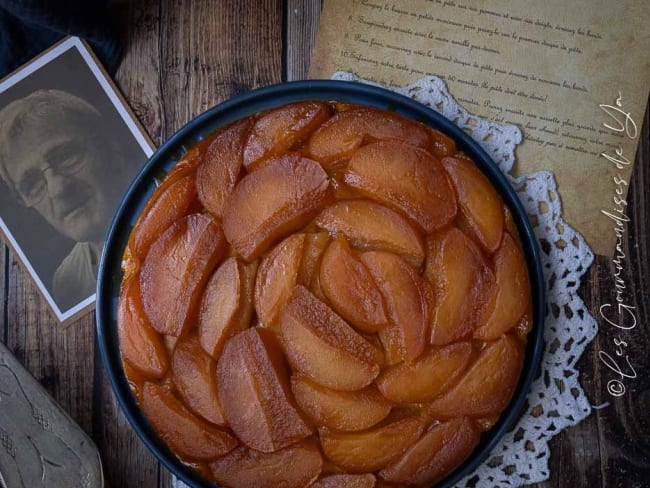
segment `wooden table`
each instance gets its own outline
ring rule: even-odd
[[[320,0],[199,1],[164,1],[142,0],[118,4],[116,15],[124,30],[126,53],[115,80],[156,144],[161,144],[190,119],[223,100],[256,87],[305,77],[319,20]],[[628,201],[631,220],[623,250],[629,258],[624,270],[628,302],[635,306],[639,325],[629,333],[628,354],[640,377],[627,383],[630,388],[626,395],[614,401],[606,392],[606,381],[613,376],[598,359],[600,350],[610,350],[617,329],[601,322],[602,330],[580,361],[581,382],[594,406],[610,401],[611,406],[597,411],[577,426],[559,434],[551,443],[550,479],[538,487],[650,487],[650,299],[650,171],[649,122],[647,113]],[[129,426],[113,396],[94,343],[94,318],[91,313],[65,329],[57,325],[33,284],[22,271],[15,257],[6,247],[0,254],[0,314],[4,341],[24,365],[87,432],[101,451],[107,484],[114,487],[169,487],[172,476],[148,451]],[[601,304],[613,301],[613,266],[606,257],[597,257],[580,292],[592,313],[597,314]]]

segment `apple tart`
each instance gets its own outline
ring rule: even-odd
[[[450,138],[436,130],[384,110],[337,103],[298,102],[264,112],[220,128],[185,154],[155,190],[131,232],[122,261],[124,275],[118,305],[118,328],[123,366],[135,397],[154,430],[180,460],[223,487],[316,487],[431,486],[449,474],[473,452],[483,433],[495,424],[514,392],[523,365],[526,337],[531,327],[531,291],[525,258],[511,214],[487,178]]]

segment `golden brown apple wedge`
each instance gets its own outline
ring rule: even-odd
[[[483,340],[494,340],[515,326],[529,307],[531,294],[527,266],[523,253],[509,234],[505,233],[500,247],[493,256],[496,284],[496,296],[494,304],[482,317],[479,326],[474,332],[474,337]]]
[[[318,163],[312,160],[293,155],[269,159],[261,168],[241,179],[226,201],[224,209],[223,224],[226,237],[237,253],[248,261],[258,257],[283,236],[307,224],[318,212],[325,203],[329,194],[329,181],[327,175]]]
[[[423,431],[425,425],[419,417],[404,417],[361,432],[346,433],[333,431],[323,428],[319,429],[321,444],[325,456],[333,462],[353,473],[362,473],[375,471],[383,468],[398,458],[419,438]]]
[[[142,402],[142,409],[148,420],[162,440],[176,453],[181,456],[196,460],[210,460],[223,455],[235,448],[237,441],[232,436],[193,414],[165,387],[154,383],[146,382],[143,387]]]
[[[392,366],[400,363],[405,360],[405,350],[404,348],[402,334],[399,328],[395,324],[391,324],[382,330],[378,335],[383,348],[385,365]]]
[[[487,417],[476,418],[475,420],[480,430],[484,432],[490,430],[495,425],[498,420],[500,416],[497,414]]]
[[[389,414],[392,404],[373,387],[368,387],[364,389],[352,392],[332,390],[319,385],[304,377],[294,375],[291,379],[292,390],[299,407],[308,415],[315,425],[323,426],[342,431],[355,431],[367,429],[381,421]]]
[[[288,374],[282,353],[273,333],[263,328],[256,327],[247,329],[227,341],[217,365],[217,383],[219,398],[225,418],[233,431],[241,441],[249,447],[267,453],[279,450],[310,435],[312,430],[304,421],[294,402],[289,383]]]
[[[434,287],[434,304],[431,315],[431,331],[430,342],[435,345],[443,345],[460,339],[473,331],[481,314],[492,296],[495,281],[493,272],[478,245],[461,231],[451,226],[432,235],[427,240],[427,259],[424,275]]]
[[[322,468],[323,460],[316,444],[312,439],[308,439],[271,453],[264,453],[241,446],[210,464],[210,468],[217,483],[230,488],[297,488],[310,486],[319,476]]]
[[[145,314],[142,305],[138,278],[133,278],[122,285],[118,304],[117,317],[117,322],[120,350],[123,357],[129,361],[130,365],[146,378],[162,378],[166,373],[169,367],[169,357],[162,338],[151,326]]]
[[[311,284],[308,288],[311,293],[319,300],[325,303],[329,302],[323,291],[320,282],[320,273],[318,272],[314,274]]]
[[[212,423],[222,426],[226,424],[219,402],[215,375],[216,363],[201,347],[197,336],[194,334],[178,340],[172,356],[172,380],[176,389],[187,406],[195,413]]]
[[[339,236],[329,244],[323,256],[320,268],[320,286],[332,305],[335,311],[354,326],[363,331],[372,333],[380,330],[388,325],[388,321],[382,296],[372,276],[366,267],[351,249],[343,236]]]
[[[504,208],[504,228],[505,232],[509,233],[510,235],[515,241],[518,247],[522,248],[522,243],[517,226],[511,211],[504,203],[503,210]]]
[[[361,254],[361,259],[370,272],[382,293],[387,309],[392,324],[380,331],[379,336],[385,348],[389,364],[394,364],[396,357],[411,363],[423,352],[427,340],[428,326],[429,291],[427,285],[417,272],[401,258],[393,254],[379,251],[372,251]]]
[[[497,192],[488,179],[469,159],[463,158],[447,157],[442,159],[442,164],[449,175],[455,187],[462,216],[466,219],[474,236],[487,252],[492,253],[497,249],[501,241],[504,225],[503,203]]]
[[[294,234],[277,244],[261,261],[255,283],[255,308],[258,318],[264,326],[273,327],[280,310],[290,295],[296,284],[305,242],[306,234]]]
[[[191,174],[174,180],[166,180],[156,190],[144,209],[131,237],[132,247],[134,253],[140,260],[144,260],[153,242],[172,224],[193,211],[198,210],[198,198],[195,180]]]
[[[376,381],[379,391],[388,399],[398,403],[419,403],[433,400],[436,396],[455,383],[465,370],[469,363],[472,356],[472,346],[470,342],[460,342],[443,347],[431,349],[411,364],[401,363],[384,370]]]
[[[215,359],[219,357],[226,340],[249,326],[252,314],[252,292],[255,275],[256,263],[246,265],[238,261],[234,256],[225,260],[210,278],[204,290],[199,312],[198,325],[198,332],[201,345],[206,352]]]
[[[409,448],[397,462],[379,472],[379,476],[386,481],[424,487],[433,485],[449,474],[465,460],[478,444],[480,437],[480,432],[473,421],[465,417],[460,417],[434,426]]]
[[[381,250],[399,254],[408,262],[417,268],[421,266],[425,256],[424,248],[421,236],[409,222],[398,213],[378,203],[366,199],[341,201],[329,206],[320,213],[316,219],[316,225],[334,234],[343,234],[349,240],[351,245],[364,251]]]
[[[374,488],[376,483],[376,479],[374,475],[370,473],[364,474],[336,474],[322,477],[317,480],[314,484],[310,485],[310,488]]]
[[[357,150],[352,157],[346,170],[344,180],[347,185],[367,197],[385,204],[402,213],[428,233],[445,226],[455,218],[457,211],[456,196],[448,176],[439,162],[429,152],[397,141],[370,143]]]
[[[368,386],[379,374],[379,367],[376,350],[362,337],[327,305],[319,300],[303,286],[297,285],[280,314],[279,324],[285,353],[294,371],[299,372],[321,385],[335,390],[354,391]]]
[[[196,184],[199,198],[204,207],[217,218],[222,218],[224,204],[227,197],[232,191],[238,179],[242,164],[244,145],[252,123],[250,119],[244,119],[228,126],[218,133],[206,149],[203,160],[196,173]]]
[[[531,303],[529,303],[526,311],[515,327],[513,329],[513,333],[522,343],[526,342],[528,334],[531,332],[533,323],[532,322],[532,316],[533,312]]]
[[[261,162],[270,157],[279,155],[287,151],[297,142],[305,139],[324,122],[328,119],[331,113],[331,107],[326,103],[311,101],[297,102],[264,112],[257,118],[246,143],[243,160],[246,168],[249,172],[258,167]]]
[[[436,129],[430,128],[430,132],[432,137],[432,143],[431,148],[432,152],[436,157],[441,158],[448,156],[452,156],[457,150],[454,140],[444,134]]]
[[[315,279],[318,274],[323,253],[329,244],[330,237],[326,232],[306,233],[304,248],[297,279],[298,283],[310,288]]]
[[[509,335],[504,335],[498,341],[487,343],[475,361],[458,381],[458,382],[426,407],[426,412],[434,418],[443,419],[460,416],[485,417],[499,413],[506,407],[515,389],[523,363],[523,347],[516,339]]]
[[[307,149],[309,154],[316,159],[325,163],[329,163],[339,159],[348,157],[364,143],[380,140],[399,140],[411,145],[426,148],[430,143],[430,136],[426,127],[395,114],[391,114],[368,107],[356,107],[338,113],[321,126],[310,138]]]
[[[192,214],[176,222],[158,237],[151,247],[143,264],[140,275],[140,286],[144,310],[154,329],[163,334],[175,336],[180,336],[195,325],[200,300],[204,285],[215,267],[223,257],[227,247],[221,227],[216,221],[206,214]]]
[[[125,281],[139,273],[142,262],[146,256],[152,243],[172,224],[183,217],[201,210],[201,206],[197,193],[194,175],[196,168],[202,159],[202,148],[205,143],[201,142],[185,153],[182,158],[161,181],[156,177],[157,186],[141,212],[139,217],[132,231],[122,257],[121,267],[124,274]]]

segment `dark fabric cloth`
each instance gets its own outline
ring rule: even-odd
[[[67,35],[74,35],[86,40],[109,73],[113,74],[118,67],[121,54],[120,37],[112,22],[109,8],[110,0],[0,0],[0,78],[9,73]]]

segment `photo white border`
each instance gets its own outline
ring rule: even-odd
[[[114,87],[107,75],[85,43],[79,37],[68,37],[57,44],[44,53],[17,70],[0,81],[0,93],[4,92],[50,62],[71,49],[77,49],[104,91],[142,149],[148,159],[153,153],[155,148]],[[91,306],[95,301],[96,296],[93,294],[65,311],[61,311],[29,261],[0,215],[0,230],[20,260],[59,321],[64,322]]]

